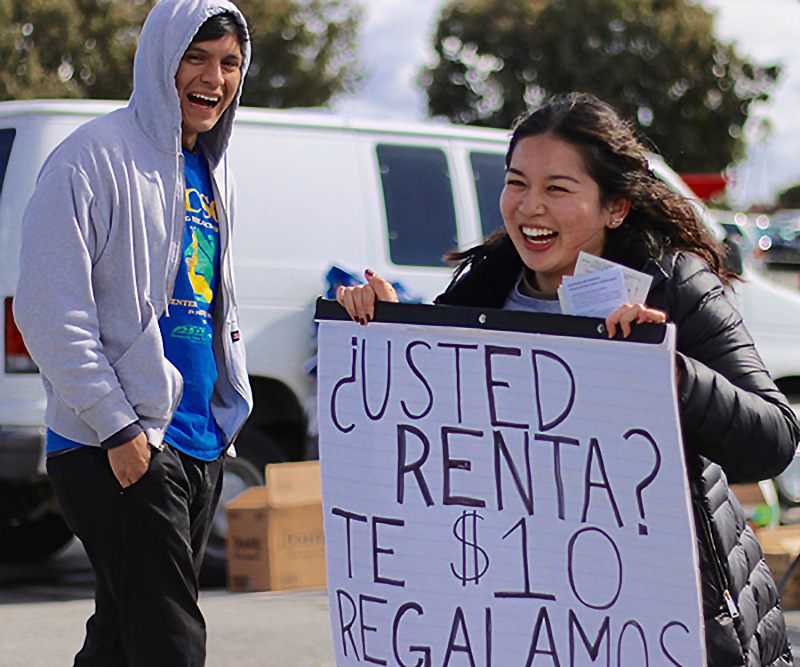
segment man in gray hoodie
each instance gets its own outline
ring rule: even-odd
[[[233,192],[226,152],[250,54],[247,27],[239,10],[227,0],[161,0],[152,10],[142,30],[134,66],[134,92],[127,106],[78,129],[48,157],[24,217],[20,276],[14,305],[16,319],[31,353],[40,368],[47,395],[47,470],[67,524],[83,542],[96,573],[96,606],[75,665],[203,665],[205,660],[205,625],[198,603],[198,571],[221,489],[223,457],[248,416],[252,403],[234,297],[231,255]]]

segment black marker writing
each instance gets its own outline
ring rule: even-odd
[[[584,524],[587,520],[587,517],[591,495],[591,490],[593,487],[605,489],[619,527],[623,527],[623,522],[606,471],[601,450],[597,438],[591,438],[589,450],[589,454],[586,461],[585,474],[585,490],[583,512],[581,520]],[[592,462],[597,461],[602,481],[598,482],[592,481]]]
[[[631,429],[623,436],[627,440],[634,435],[638,435],[646,439],[651,446],[655,455],[655,459],[653,467],[651,471],[636,487],[636,495],[640,516],[643,522],[639,524],[639,535],[648,535],[648,527],[644,524],[645,516],[644,504],[642,496],[643,490],[653,482],[657,475],[661,464],[661,455],[657,444],[654,439],[648,432],[643,429]]]
[[[556,595],[548,593],[538,593],[531,590],[529,566],[527,523],[523,516],[503,537],[504,540],[518,528],[520,528],[521,538],[521,558],[523,569],[523,591],[516,591],[510,592],[504,591],[496,592],[494,597],[501,598],[530,598],[556,601]]]
[[[428,438],[420,429],[410,425],[398,424],[397,429],[398,454],[397,463],[397,503],[402,505],[405,500],[405,476],[409,473],[413,474],[427,506],[432,506],[434,502],[430,491],[421,469],[430,454],[430,444]],[[422,446],[422,452],[416,460],[408,463],[408,434],[413,434]]]
[[[418,346],[423,346],[431,351],[431,347],[423,341],[416,341],[409,344],[406,348],[406,361],[409,367],[416,377],[421,381],[428,396],[428,401],[426,406],[420,414],[415,414],[410,411],[405,401],[401,399],[401,406],[405,414],[411,419],[422,419],[430,412],[434,404],[433,392],[430,385],[425,377],[414,362],[412,355],[412,350]]]
[[[534,439],[538,442],[550,442],[553,446],[553,468],[556,491],[558,514],[559,519],[564,520],[566,515],[565,508],[565,499],[564,484],[562,476],[561,463],[561,445],[566,444],[566,445],[579,446],[579,441],[573,438],[561,436],[551,435],[536,434]]]
[[[510,384],[503,380],[499,380],[494,377],[492,361],[493,357],[500,355],[519,357],[521,356],[521,350],[517,348],[512,348],[489,345],[485,346],[485,373],[486,389],[491,421],[492,426],[499,426],[521,428],[525,429],[530,428],[528,424],[503,421],[499,419],[495,392],[495,388],[509,388]]]
[[[368,521],[367,516],[358,514],[334,507],[330,510],[333,515],[343,517],[346,523],[347,560],[348,562],[348,578],[353,579],[352,566],[352,558],[351,521],[354,520],[365,523]]]
[[[484,432],[480,431],[446,426],[441,428],[442,442],[443,472],[443,505],[461,505],[473,507],[485,507],[486,502],[482,499],[466,496],[459,496],[451,494],[451,471],[456,470],[467,472],[471,471],[472,467],[471,461],[467,459],[453,459],[450,454],[451,446],[451,435],[463,435],[473,437],[482,437]]]
[[[444,348],[452,348],[455,352],[455,381],[456,395],[457,417],[457,423],[462,423],[461,383],[461,361],[460,352],[464,349],[470,349],[474,350],[478,349],[478,345],[472,345],[444,343],[439,343],[437,347]]]
[[[576,387],[575,378],[571,368],[562,358],[555,354],[544,350],[532,350],[532,359],[538,421],[538,428],[539,432],[545,432],[554,428],[565,420],[571,411],[574,404],[576,393]],[[545,420],[541,397],[545,391],[544,386],[550,386],[543,384],[544,368],[539,361],[544,359],[548,359],[554,361],[566,372],[569,383],[569,397],[565,406],[559,414],[555,416],[549,421]]]
[[[519,471],[509,451],[502,434],[500,431],[493,431],[494,443],[494,464],[497,506],[499,510],[503,510],[502,473],[501,464],[504,459],[511,474],[528,515],[533,515],[534,511],[533,489],[530,456],[530,439],[527,431],[523,434],[524,442],[524,463],[525,483],[523,484]]]
[[[351,341],[352,348],[352,362],[350,375],[339,380],[335,385],[331,394],[330,406],[332,420],[337,429],[345,433],[352,431],[355,427],[354,423],[347,426],[342,426],[338,420],[336,406],[336,398],[338,393],[343,386],[347,384],[354,383],[356,379],[357,340],[354,336]]]
[[[573,534],[568,543],[568,575],[570,586],[576,598],[587,607],[599,610],[607,609],[613,606],[619,598],[622,589],[623,577],[622,557],[619,549],[612,538],[603,530],[593,527],[587,527],[579,530]],[[612,577],[616,576],[616,583],[612,588],[613,593],[608,601],[589,601],[579,592],[576,574],[576,559],[583,563],[591,562],[598,563],[599,544],[595,541],[586,542],[587,536],[601,536],[601,541],[607,542],[612,548],[616,564],[616,572],[606,572],[600,573],[593,567],[593,578],[601,578],[605,582],[613,581]],[[579,552],[586,554],[581,558]]]
[[[367,396],[368,379],[366,370],[367,366],[366,339],[362,340],[361,367],[363,405],[367,416],[374,421],[380,420],[384,415],[388,405],[391,386],[392,368],[392,357],[391,353],[392,345],[391,341],[387,341],[385,385],[385,391],[382,405],[378,412],[373,414],[370,409]]]

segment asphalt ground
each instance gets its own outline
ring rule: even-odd
[[[200,602],[208,626],[207,667],[335,667],[327,594],[325,590],[277,593],[232,593],[221,587],[202,590]],[[0,566],[0,667],[61,667],[71,665],[73,656],[80,648],[84,634],[84,623],[93,611],[93,575],[87,557],[76,540],[63,551],[44,563],[24,566]],[[796,658],[800,658],[800,610],[785,613]]]
[[[210,588],[201,590],[200,603],[208,626],[207,667],[248,666],[289,667],[335,667],[327,595],[325,590],[285,593],[232,593],[223,588]],[[93,573],[80,543],[75,541],[49,561],[35,565],[15,566],[0,565],[0,667],[61,667],[71,665],[74,654],[80,649],[84,634],[84,624],[93,611]]]

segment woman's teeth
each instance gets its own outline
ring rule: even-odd
[[[559,234],[553,230],[542,228],[537,228],[523,227],[522,230],[523,235],[528,242],[535,244],[544,244],[554,239]]]

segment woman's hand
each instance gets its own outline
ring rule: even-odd
[[[634,304],[627,303],[617,309],[608,316],[605,321],[609,338],[614,338],[618,324],[622,330],[623,337],[627,338],[631,332],[631,325],[634,323],[662,323],[666,322],[666,313],[660,310],[649,308],[644,304],[640,303]]]
[[[382,277],[368,269],[364,272],[368,284],[349,287],[340,286],[337,291],[337,300],[347,311],[354,321],[365,325],[374,318],[374,305],[376,301],[398,302],[398,298],[394,287]]]

